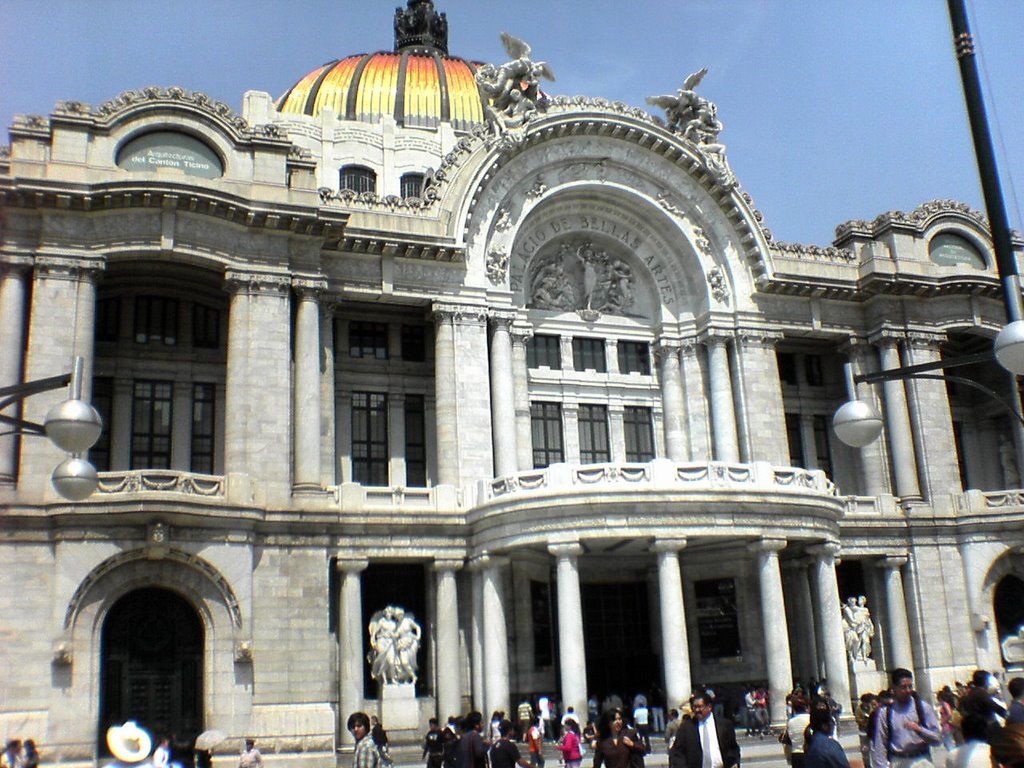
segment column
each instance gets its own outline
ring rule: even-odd
[[[510,711],[508,649],[508,638],[505,609],[505,599],[502,581],[504,570],[508,563],[508,558],[484,555],[482,561],[483,616],[484,712]]]
[[[368,561],[363,559],[338,559],[335,564],[342,579],[339,590],[338,631],[339,655],[338,665],[339,714],[341,741],[348,744],[353,743],[351,735],[344,726],[349,714],[362,709],[363,702],[364,664],[363,641],[363,617],[361,587],[361,574],[368,566]]]
[[[783,570],[788,576],[789,586],[785,593],[794,599],[786,601],[790,637],[796,645],[795,654],[798,661],[796,672],[797,677],[804,680],[822,677],[824,672],[818,663],[816,621],[817,617],[814,612],[806,565],[803,559],[787,561],[783,566]]]
[[[750,547],[757,557],[764,639],[764,648],[769,688],[770,718],[772,724],[783,723],[786,719],[785,698],[792,688],[792,670],[788,634],[786,623],[780,565],[778,552],[786,546],[786,541],[781,539],[764,539]]]
[[[706,357],[702,352],[702,346],[694,339],[685,339],[681,341],[680,357],[683,392],[683,405],[685,412],[685,429],[688,459],[702,461],[711,459],[713,455],[711,440],[709,409],[709,392]]]
[[[664,421],[665,440],[667,459],[676,462],[685,462],[689,458],[686,443],[685,416],[678,343],[665,340],[661,340],[655,350],[659,368]]]
[[[719,335],[708,335],[705,341],[708,347],[713,439],[714,450],[713,455],[715,460],[727,462],[739,462],[738,436],[726,337]]]
[[[470,563],[470,569],[472,578],[471,647],[472,700],[474,708],[483,708],[486,695],[484,673],[484,595],[482,563],[479,558]]]
[[[888,433],[895,479],[895,487],[896,495],[902,498],[920,498],[917,469],[905,389],[902,380],[883,382],[883,394],[885,405],[885,423]],[[881,337],[878,342],[882,370],[899,368],[901,364],[896,340],[890,337]]]
[[[388,439],[390,456],[389,461],[389,470],[390,486],[395,487],[405,487],[407,483],[406,450],[406,394],[393,392],[388,394]]]
[[[454,313],[450,311],[435,311],[435,377],[438,484],[451,485],[458,485],[458,447],[456,394]]]
[[[172,417],[171,468],[180,471],[189,471],[191,466],[192,411],[193,385],[191,381],[173,381],[172,386]]]
[[[436,576],[436,598],[435,615],[436,637],[436,692],[437,715],[439,722],[446,722],[450,715],[461,713],[461,661],[459,647],[458,605],[456,573],[462,566],[462,560],[435,560],[433,566]]]
[[[914,671],[913,658],[907,611],[901,569],[908,559],[904,556],[892,556],[881,559],[879,563],[883,570],[884,585],[886,594],[887,624],[887,633],[889,638],[890,660],[892,668],[902,667]]]
[[[491,313],[490,376],[494,461],[494,473],[497,477],[514,474],[517,470],[516,433],[516,415],[512,349],[510,330],[514,315]]]
[[[25,349],[26,331],[24,320],[28,291],[28,268],[22,265],[8,264],[3,266],[3,273],[0,277],[0,388],[22,383],[23,359]],[[0,435],[0,482],[15,479],[17,467],[17,435]],[[17,415],[17,408],[7,410],[7,415]],[[0,424],[0,432],[7,432],[7,427]]]
[[[293,452],[294,460],[293,484],[296,489],[315,490],[321,487],[321,461],[320,396],[321,392],[320,369],[320,321],[318,300],[321,286],[311,281],[294,281],[293,286],[298,304],[295,323],[294,378],[294,401],[295,419]]]
[[[513,376],[513,399],[515,412],[517,469],[522,472],[533,468],[529,389],[529,377],[526,346],[533,330],[513,327],[511,334],[512,344]]]
[[[812,565],[817,586],[818,598],[817,608],[822,629],[824,651],[825,673],[830,693],[843,707],[844,711],[848,711],[852,705],[849,672],[846,650],[843,635],[840,600],[835,567],[840,548],[838,544],[830,542],[820,546],[811,548],[810,552],[815,556]]]
[[[686,538],[672,539],[657,539],[652,548],[657,554],[659,594],[664,674],[666,699],[670,707],[687,699],[692,690],[688,641],[679,553],[686,545]]]
[[[323,486],[337,485],[341,478],[337,468],[336,441],[336,399],[334,330],[336,305],[320,303],[320,350],[321,364],[320,387],[320,399],[322,419],[321,446],[320,451],[321,459],[320,482]]]
[[[885,443],[881,440],[877,440],[860,449],[851,449],[858,457],[860,486],[858,492],[867,495],[877,496],[890,493],[889,471],[883,450]],[[863,339],[852,338],[847,348],[847,354],[855,375],[878,371],[879,358],[874,348]],[[875,406],[881,414],[883,410],[878,399],[877,386],[863,383],[856,386],[856,397]]]
[[[70,372],[75,356],[83,356],[82,399],[91,400],[94,351],[94,323],[96,299],[96,282],[103,267],[102,262],[70,256],[37,256],[31,291],[29,325],[19,351],[24,350],[23,380],[31,381]],[[21,440],[20,466],[17,472],[19,496],[24,499],[58,498],[50,483],[51,472],[66,456],[44,437]],[[29,421],[42,422],[51,407],[67,398],[68,390],[64,388],[33,395],[23,401],[22,417]]]
[[[587,688],[583,622],[578,565],[578,556],[584,551],[579,543],[573,542],[548,545],[548,552],[556,558],[556,578],[558,605],[559,661],[563,708],[572,706],[577,713],[587,712]]]

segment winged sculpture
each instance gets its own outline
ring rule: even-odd
[[[695,90],[709,70],[705,67],[687,77],[675,95],[650,96],[645,99],[647,103],[665,110],[668,127],[672,130],[677,131],[683,128],[691,121],[699,118],[698,112],[700,108],[707,100],[697,95]]]
[[[482,91],[490,100],[491,104],[489,117],[495,120],[500,116],[506,127],[513,127],[523,124],[533,112],[546,109],[547,99],[540,90],[540,79],[555,81],[554,73],[546,62],[535,62],[530,59],[532,48],[524,41],[504,32],[500,35],[509,60],[498,68],[486,63],[477,70],[476,79]]]

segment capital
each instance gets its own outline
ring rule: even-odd
[[[577,557],[584,552],[582,545],[578,542],[562,542],[549,544],[547,548],[549,553],[553,556],[559,559],[564,558]]]
[[[659,538],[655,539],[651,546],[651,551],[658,553],[677,553],[686,547],[688,542],[686,537],[681,537],[677,538]]]
[[[439,558],[434,560],[430,567],[437,573],[454,572],[462,568],[464,564],[464,559],[448,558],[443,559]]]
[[[776,554],[787,546],[787,539],[777,538],[763,538],[758,541],[753,543],[748,546],[748,551],[759,553]]]
[[[841,551],[841,545],[837,542],[824,542],[824,543],[806,548],[808,552],[818,558],[837,558]]]
[[[880,558],[878,562],[881,567],[888,569],[896,570],[907,564],[909,558],[905,555],[891,555]]]
[[[344,558],[340,558],[335,562],[336,569],[340,572],[356,574],[363,571],[367,568],[369,563],[367,559]]]

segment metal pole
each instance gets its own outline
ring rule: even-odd
[[[1009,322],[1024,319],[1024,315],[1017,264],[1012,248],[1010,233],[975,57],[974,43],[969,28],[964,0],[947,0],[953,33],[954,50],[958,61],[982,188],[993,241],[997,269],[1003,288]]]

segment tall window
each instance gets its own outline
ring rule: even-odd
[[[137,343],[147,343],[154,342],[166,345],[175,345],[177,341],[178,302],[176,300],[153,296],[138,296],[135,300],[134,338]]]
[[[388,329],[387,324],[370,322],[352,321],[349,325],[349,353],[351,357],[371,357],[382,360],[388,359]]]
[[[646,407],[632,406],[625,406],[623,414],[623,419],[625,438],[625,450],[627,462],[648,462],[654,460],[654,441],[651,409]]]
[[[533,402],[531,406],[531,420],[534,468],[542,468],[564,460],[561,408],[560,403]]]
[[[581,463],[585,464],[602,463],[610,461],[607,414],[607,408],[603,405],[596,405],[580,404],[578,414],[578,422]]]
[[[367,167],[356,165],[349,165],[341,168],[340,175],[339,189],[344,190],[351,190],[358,193],[376,193],[376,173],[371,169]]]
[[[527,343],[527,363],[529,368],[547,367],[556,370],[561,369],[560,350],[560,340],[559,336],[538,334],[530,338]]]
[[[94,329],[96,342],[116,342],[118,338],[119,326],[120,302],[117,297],[99,299],[96,303],[96,313]]]
[[[788,352],[778,352],[777,359],[780,379],[785,384],[794,386],[798,384],[796,358],[795,354]]]
[[[215,385],[211,383],[195,383],[193,387],[192,411],[191,458],[190,465],[191,471],[212,475],[214,466],[215,400]]]
[[[592,370],[601,373],[606,373],[605,344],[603,339],[585,338],[573,338],[573,345],[574,367],[576,371]]]
[[[352,451],[353,481],[367,485],[386,486],[388,482],[387,400],[385,393],[354,392],[352,396]]]
[[[100,414],[102,422],[102,431],[98,440],[89,451],[89,459],[98,471],[110,471],[110,446],[113,381],[113,377],[93,377],[92,404]]]
[[[831,455],[829,434],[830,430],[829,425],[830,420],[828,416],[820,415],[813,416],[813,427],[816,456],[818,468],[824,471],[830,478],[833,477],[833,471]]]
[[[417,197],[421,197],[425,179],[425,175],[421,173],[406,173],[401,176],[400,183],[400,197],[404,198]]]
[[[199,348],[210,348],[215,349],[219,347],[219,336],[220,314],[217,309],[199,304],[193,304],[193,346]]]
[[[649,344],[643,342],[625,341],[618,341],[617,349],[619,369],[620,373],[638,373],[649,376],[651,370]]]
[[[401,356],[404,361],[411,362],[424,362],[426,350],[425,335],[425,330],[423,326],[417,325],[409,325],[403,324],[401,327]]]
[[[405,416],[405,447],[406,469],[406,486],[411,487],[426,487],[427,483],[426,466],[426,444],[424,396],[417,394],[406,395],[404,408]]]
[[[808,385],[818,387],[824,385],[823,369],[822,364],[822,356],[815,354],[807,354],[804,361],[805,365],[806,380]]]
[[[170,467],[171,456],[172,406],[173,383],[166,381],[135,381],[133,391],[133,409],[130,465],[131,469],[166,469]]]
[[[791,466],[798,467],[805,467],[803,440],[800,415],[796,413],[785,413],[785,421],[790,460]]]

